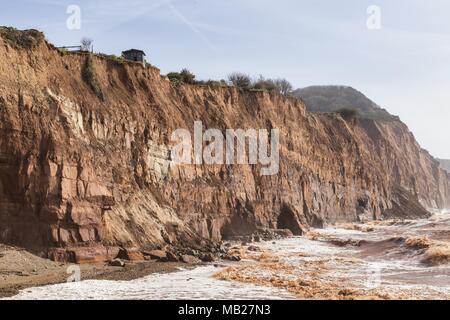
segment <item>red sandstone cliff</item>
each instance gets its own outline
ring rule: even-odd
[[[258,227],[289,228],[297,235],[310,226],[321,226],[326,223],[381,218],[385,216],[421,217],[427,214],[422,206],[438,208],[450,207],[450,178],[429,154],[422,150],[406,126],[399,121],[345,120],[338,115],[309,114],[302,101],[268,93],[242,92],[233,88],[186,86],[175,87],[161,77],[158,69],[78,54],[63,54],[44,41],[28,48],[16,47],[10,42],[0,37],[0,242],[19,244],[31,249],[70,248],[50,251],[54,258],[70,253],[77,262],[90,255],[115,255],[118,247],[154,248],[166,243],[188,245],[200,242],[202,238],[218,240],[225,236],[251,233]],[[170,135],[177,128],[191,129],[197,119],[209,128],[280,129],[281,161],[279,175],[262,177],[258,166],[176,166],[171,163],[169,153]],[[86,79],[86,67],[91,68],[96,81]]]

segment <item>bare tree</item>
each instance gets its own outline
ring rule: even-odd
[[[269,91],[278,90],[278,88],[275,81],[271,79],[266,79],[264,76],[260,75],[258,79],[253,82],[253,88],[258,90],[262,90]]]
[[[276,87],[280,94],[287,96],[292,93],[293,89],[293,87],[291,83],[288,80],[284,79],[278,79],[274,81]]]
[[[83,38],[81,41],[81,50],[84,51],[91,51],[93,42],[93,40],[89,38]]]
[[[236,72],[234,72],[228,76],[228,80],[235,86],[239,88],[242,88],[246,89],[251,87],[252,83],[250,76],[242,73]]]

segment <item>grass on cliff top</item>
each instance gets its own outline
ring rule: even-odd
[[[45,39],[44,34],[41,32],[33,29],[31,30],[26,30],[22,31],[11,27],[0,27],[0,36],[4,39],[11,45],[15,47],[20,48],[30,49],[36,46]]]

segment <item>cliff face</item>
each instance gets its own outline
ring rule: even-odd
[[[267,93],[241,92],[237,89],[190,86],[175,87],[160,77],[159,70],[80,54],[63,54],[42,40],[33,48],[16,48],[0,37],[0,242],[18,244],[31,249],[48,251],[51,259],[69,258],[80,262],[96,256],[108,257],[117,253],[118,247],[156,248],[166,244],[193,246],[204,243],[203,238],[217,240],[230,236],[252,233],[258,227],[290,229],[299,235],[310,226],[319,227],[331,222],[381,218],[386,216],[420,217],[428,215],[423,207],[450,207],[449,177],[432,157],[421,149],[406,126],[398,121],[346,120],[336,115],[309,114],[301,101]],[[261,176],[259,166],[249,165],[190,165],[176,166],[170,159],[170,135],[178,128],[193,130],[194,121],[202,121],[206,128],[229,129],[280,129],[280,173],[273,176]]]

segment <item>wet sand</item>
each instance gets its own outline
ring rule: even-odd
[[[69,268],[74,265],[56,263],[36,256],[19,248],[14,248],[6,246],[0,245],[0,298],[4,298],[11,297],[18,294],[22,290],[33,287],[38,287],[67,282],[68,278],[73,274]],[[124,268],[120,267],[111,267],[104,265],[79,265],[81,273],[81,280],[102,280],[129,281],[141,278],[156,273],[168,273],[178,271],[181,267],[185,268],[190,267],[183,264],[177,263],[143,262],[131,263],[133,262],[127,262]]]

